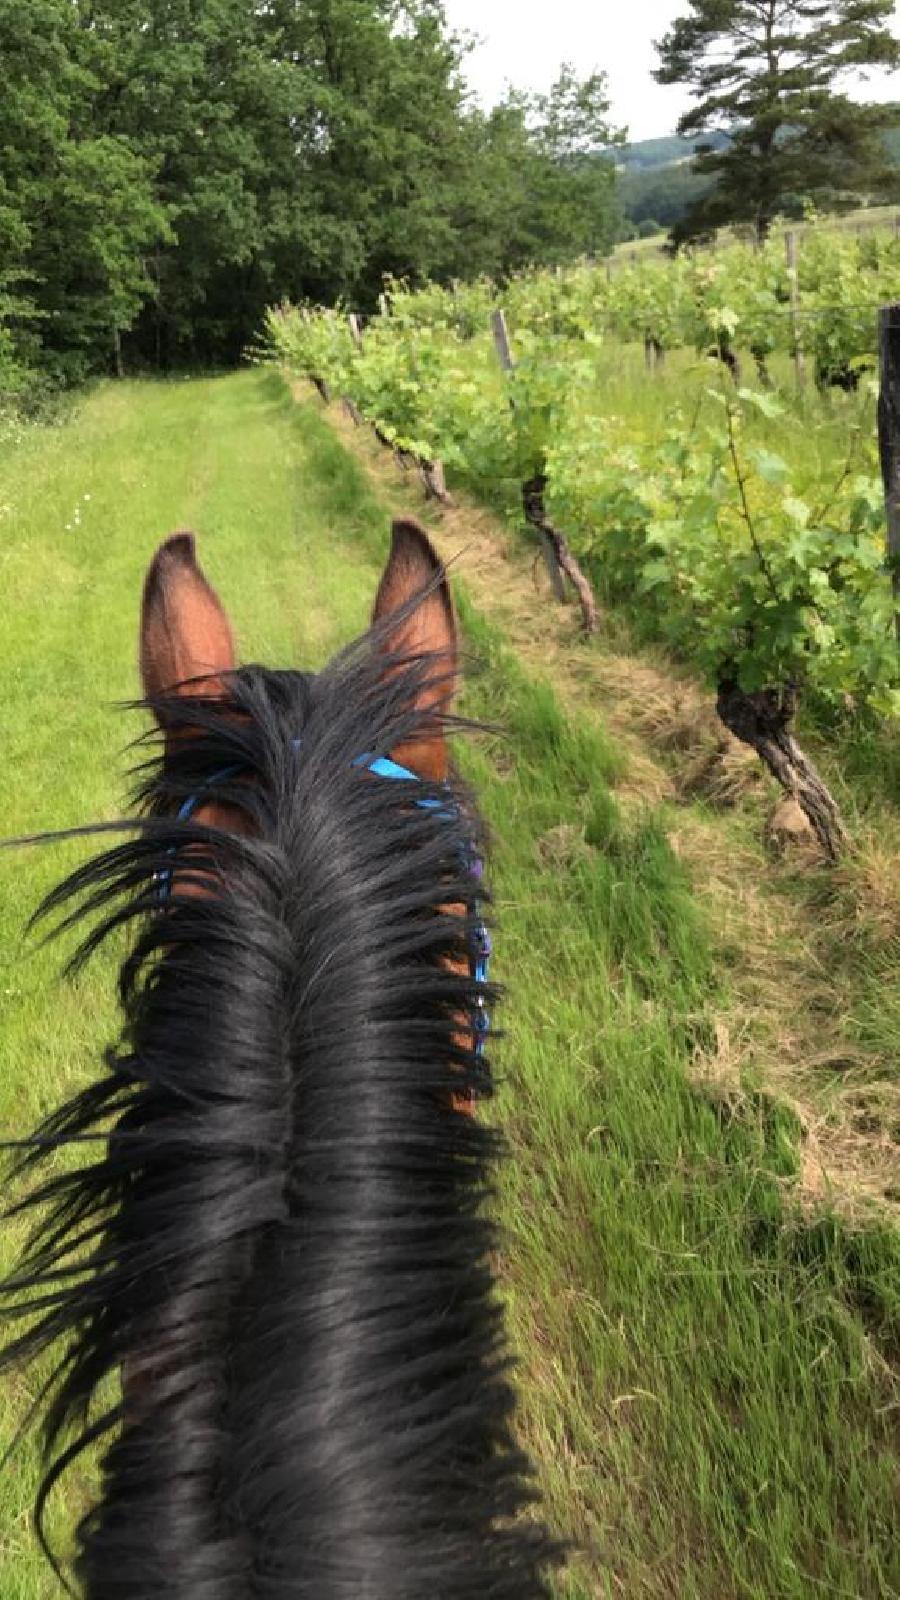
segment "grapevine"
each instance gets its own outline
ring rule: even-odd
[[[347,395],[393,444],[422,458],[441,458],[453,475],[522,523],[521,485],[541,478],[551,520],[566,529],[572,550],[610,599],[630,606],[645,631],[666,641],[720,687],[726,672],[746,696],[788,687],[830,719],[900,717],[900,690],[891,587],[885,564],[883,499],[873,429],[852,431],[846,458],[830,471],[828,492],[803,459],[811,421],[790,395],[731,381],[715,364],[698,396],[674,403],[662,434],[650,437],[619,417],[600,371],[612,341],[653,341],[660,350],[750,352],[766,385],[769,357],[791,351],[790,282],[782,244],[773,239],[762,251],[736,245],[720,254],[651,262],[608,274],[603,264],[584,264],[566,273],[528,273],[498,291],[488,284],[411,288],[393,281],[357,349],[340,312],[284,308],[269,314],[268,341],[275,358]],[[820,373],[860,373],[875,360],[875,302],[893,298],[900,279],[900,245],[895,239],[859,241],[819,235],[800,254],[800,284],[805,346]],[[516,371],[507,378],[495,359],[489,328],[491,304],[505,306],[516,351]]]

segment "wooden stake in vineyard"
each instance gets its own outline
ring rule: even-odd
[[[590,584],[570,550],[563,534],[550,521],[545,508],[546,476],[540,472],[522,485],[522,502],[526,520],[537,532],[555,597],[562,603],[566,600],[564,576],[569,578],[578,596],[582,612],[583,626],[586,633],[594,633],[598,625],[598,611]],[[511,374],[515,369],[504,311],[500,309],[492,312],[492,326],[497,354],[504,371]],[[514,408],[512,397],[509,404]]]
[[[797,235],[792,229],[785,233],[785,255],[789,281],[793,357],[797,387],[801,388],[805,385],[806,375],[805,355],[802,346],[802,339],[799,314],[800,297],[799,293]]]
[[[880,309],[878,323],[880,386],[878,406],[878,430],[880,455],[886,506],[888,563],[892,579],[897,639],[900,647],[900,303],[895,303]]]
[[[651,335],[645,335],[644,342],[645,365],[648,372],[653,375],[662,368],[665,360],[665,349],[658,339]]]

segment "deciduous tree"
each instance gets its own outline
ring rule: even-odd
[[[153,169],[123,137],[98,129],[94,106],[98,87],[93,33],[83,28],[81,11],[66,0],[32,0],[26,7],[13,0],[0,0],[0,55],[4,85],[0,103],[0,271],[7,282],[26,284],[40,314],[41,338],[47,363],[63,377],[77,377],[112,357],[119,330],[130,326],[152,287],[145,265],[146,253],[168,233],[164,212],[153,190]],[[22,317],[25,304],[19,294],[10,318]]]

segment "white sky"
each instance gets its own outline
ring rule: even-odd
[[[507,82],[524,89],[546,91],[555,79],[562,61],[571,61],[582,77],[599,68],[608,74],[614,125],[627,127],[633,140],[672,133],[678,117],[691,101],[680,88],[659,86],[650,75],[658,60],[652,42],[661,37],[676,16],[689,10],[683,0],[549,0],[444,0],[450,27],[477,35],[483,41],[469,59],[465,74],[479,99],[488,107],[500,98]],[[900,99],[900,81],[881,70],[853,92],[856,98],[875,100]],[[893,31],[900,33],[896,6]]]

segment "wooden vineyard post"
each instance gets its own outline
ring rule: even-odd
[[[648,372],[654,374],[663,367],[665,356],[665,349],[656,338],[650,335],[646,335],[644,341],[645,365]]]
[[[491,318],[493,335],[496,349],[501,366],[505,372],[512,373],[514,366],[505,314],[501,308],[493,312]]]
[[[797,246],[797,236],[795,230],[788,230],[785,235],[785,255],[789,278],[790,304],[793,354],[796,380],[798,388],[802,388],[805,383],[806,374],[805,359],[800,328],[799,309],[800,298],[797,268],[798,255]]]
[[[354,400],[348,394],[342,394],[341,399],[341,404],[344,411],[356,427],[361,426],[364,420],[360,411]],[[350,313],[347,319],[352,338],[358,350],[362,349],[362,336],[358,316],[354,313]]]
[[[513,372],[514,366],[505,314],[501,308],[492,313],[492,328],[496,350],[502,368],[508,375]],[[549,538],[542,530],[538,530],[541,547],[553,591],[557,600],[565,604],[566,593],[562,571]]]
[[[894,303],[880,309],[878,321],[880,384],[878,406],[878,437],[886,507],[888,564],[891,572],[895,611],[895,626],[898,642],[900,646],[900,303]]]
[[[598,624],[598,613],[591,586],[571,552],[564,536],[548,519],[545,507],[546,476],[542,473],[522,484],[522,500],[525,519],[537,532],[555,597],[563,603],[566,598],[564,576],[569,578],[579,597],[585,633],[595,632]],[[501,308],[492,313],[492,330],[499,360],[506,374],[513,373],[514,365],[505,315]],[[515,402],[511,398],[510,403],[514,410]]]

